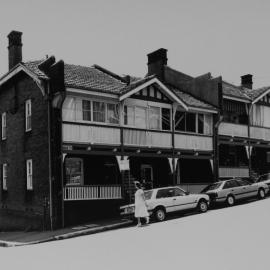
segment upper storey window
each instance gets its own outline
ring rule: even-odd
[[[226,123],[227,122],[238,124],[243,124],[247,125],[248,123],[248,117],[245,103],[234,101],[224,100],[223,105],[223,119]]]
[[[31,118],[32,114],[31,105],[31,99],[29,99],[25,101],[25,131],[30,131],[32,128]]]

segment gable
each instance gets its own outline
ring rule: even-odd
[[[171,104],[172,103],[171,99],[160,90],[155,84],[148,86],[137,92],[132,95],[131,98],[140,99],[157,102],[163,103],[167,103]]]

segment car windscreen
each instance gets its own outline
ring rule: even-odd
[[[204,188],[201,192],[202,193],[204,193],[208,191],[214,190],[220,187],[222,183],[220,182],[221,183],[217,183],[211,184]]]
[[[267,175],[262,175],[258,178],[257,182],[260,182],[265,181],[270,179],[270,174],[265,174]]]
[[[151,190],[147,191],[144,191],[145,200],[150,200],[152,196],[153,191]]]

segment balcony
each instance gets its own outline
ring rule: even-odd
[[[87,125],[69,124],[64,123],[62,127],[63,135],[63,142],[68,143],[78,143],[97,144],[120,145],[120,128],[118,127],[94,126]]]
[[[176,132],[175,137],[175,148],[192,150],[211,151],[213,150],[213,138],[210,136],[195,135],[189,134],[177,134]]]
[[[154,147],[158,147],[171,148],[172,146],[172,134],[169,132],[161,132],[157,131],[145,130],[131,129],[125,128],[124,131],[124,145],[131,146],[135,146]]]
[[[270,128],[259,127],[251,126],[250,129],[250,138],[255,139],[263,140],[268,141],[270,141]]]
[[[232,123],[222,122],[219,126],[218,134],[221,135],[236,137],[248,137],[248,126],[246,125]]]
[[[88,200],[107,200],[118,199],[122,199],[121,190],[121,186],[119,185],[108,185],[104,186],[97,185],[93,186],[68,186],[64,187],[63,192],[63,197],[64,201],[69,201]]]
[[[219,167],[219,177],[248,177],[249,175],[249,168],[247,167]]]

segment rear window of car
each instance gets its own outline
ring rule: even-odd
[[[147,191],[144,191],[145,200],[150,200],[152,196],[153,191],[151,190]]]
[[[239,185],[236,180],[231,180],[229,181],[228,181],[224,184],[223,189],[234,188],[234,187],[238,187]]]
[[[211,184],[204,188],[201,192],[202,193],[213,190],[218,189],[220,187],[222,183],[213,183],[215,184]]]
[[[248,181],[244,179],[237,179],[239,180],[235,180],[237,181],[239,185],[244,186],[252,184]]]
[[[174,195],[174,189],[170,188],[171,189],[161,189],[157,191],[156,199],[157,197],[157,199],[162,198],[173,197]]]

